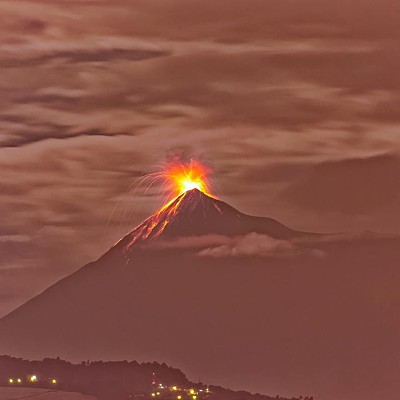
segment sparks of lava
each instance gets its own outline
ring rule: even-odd
[[[168,204],[176,198],[187,191],[194,189],[197,189],[211,197],[210,190],[211,185],[210,180],[211,169],[202,163],[196,160],[190,160],[189,162],[173,161],[163,165],[160,171],[149,174],[142,178],[142,183],[148,184],[148,187],[152,186],[156,184],[161,184],[161,191],[166,197],[164,204]]]
[[[189,190],[197,189],[206,194],[209,194],[209,184],[208,177],[211,171],[208,167],[195,160],[191,160],[188,164],[180,163],[174,163],[166,166],[166,170],[161,173],[165,176],[168,191],[174,198]]]
[[[175,160],[162,164],[157,172],[149,173],[135,181],[129,188],[131,192],[130,196],[135,198],[146,195],[149,190],[154,187],[158,187],[158,196],[163,205],[158,211],[156,215],[158,215],[174,202],[177,197],[190,190],[197,189],[209,196],[215,198],[211,193],[212,183],[210,176],[212,171],[208,166],[196,160],[191,160],[187,162]],[[158,222],[153,220],[154,225],[146,235],[150,236],[156,227],[160,233],[165,227],[168,221],[164,222],[163,226],[157,228]],[[119,215],[123,214],[122,221],[131,221],[132,210],[128,215],[126,207]],[[109,222],[119,204],[118,202],[110,217]],[[131,226],[126,226],[123,230],[131,229]]]

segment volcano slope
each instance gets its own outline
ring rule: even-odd
[[[73,361],[101,359],[106,360],[127,359],[164,361],[188,372],[189,377],[230,387],[286,396],[311,395],[323,400],[362,400],[375,398],[396,399],[400,389],[398,377],[400,355],[399,328],[399,238],[373,235],[322,236],[293,231],[273,219],[247,216],[225,203],[193,190],[183,194],[122,239],[102,257],[59,282],[0,320],[0,353],[31,358],[60,356]]]

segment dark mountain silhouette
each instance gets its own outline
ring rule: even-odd
[[[400,297],[396,283],[399,277],[399,240],[394,237],[381,238],[374,235],[359,237],[323,237],[294,231],[272,219],[247,216],[223,202],[193,190],[182,195],[126,236],[99,259],[60,281],[0,320],[0,353],[29,358],[60,357],[74,361],[93,359],[113,360],[124,359],[140,361],[160,360],[185,370],[190,379],[202,378],[206,382],[288,397],[310,394],[321,400],[363,400],[373,398],[397,399],[400,385],[396,372],[400,364],[400,349],[398,336]],[[222,256],[204,256],[211,246],[234,249]]]
[[[114,362],[94,361],[84,361],[78,364],[74,364],[57,358],[53,359],[47,358],[40,361],[31,361],[4,356],[0,356],[0,386],[16,388],[21,387],[40,388],[73,392],[78,392],[96,397],[103,400],[120,400],[137,399],[148,400],[152,399],[151,393],[159,392],[158,400],[176,400],[178,395],[185,400],[193,399],[186,394],[193,388],[201,399],[218,400],[277,400],[277,398],[243,391],[236,391],[213,385],[206,385],[200,382],[190,382],[181,370],[156,362],[139,363],[135,361],[118,361]],[[28,379],[33,374],[37,377],[37,381],[32,383]],[[303,400],[314,400],[311,396]],[[14,378],[10,385],[9,381],[10,377]],[[287,400],[281,396],[280,400]]]

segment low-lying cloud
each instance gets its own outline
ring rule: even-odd
[[[318,243],[319,239],[311,240],[307,239],[303,240],[279,240],[265,234],[261,234],[253,232],[242,236],[231,237],[211,234],[211,235],[196,236],[157,241],[150,245],[149,249],[156,250],[172,249],[181,250],[191,250],[196,252],[199,257],[211,257],[215,258],[224,257],[246,257],[257,256],[261,257],[278,256],[292,256],[302,254],[308,254],[316,256],[324,256],[324,252],[313,247]]]
[[[291,254],[296,250],[296,246],[291,242],[282,240],[278,240],[266,235],[254,233],[250,233],[242,237],[231,239],[225,244],[209,247],[199,252],[199,256],[210,257],[227,257],[250,256],[262,256],[285,255]]]

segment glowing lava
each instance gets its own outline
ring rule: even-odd
[[[175,199],[184,193],[191,190],[196,189],[209,196],[214,198],[216,197],[210,194],[211,181],[209,177],[211,173],[211,169],[202,163],[196,160],[190,160],[190,162],[174,161],[166,163],[162,166],[160,171],[148,174],[139,180],[139,186],[143,184],[147,185],[147,189],[157,184],[161,185],[160,191],[165,197],[164,208]]]
[[[195,160],[192,160],[188,163],[175,163],[167,165],[163,174],[167,182],[168,190],[172,194],[174,198],[192,189],[197,189],[205,194],[209,195],[209,182],[208,177],[211,171],[208,167]]]
[[[154,214],[146,220],[129,235],[130,241],[124,250],[128,251],[132,245],[141,240],[148,239],[154,239],[161,235],[176,217],[180,210],[183,202],[191,209],[196,207],[198,200],[203,204],[203,197],[199,193],[199,197],[191,191],[196,189],[211,198],[216,200],[215,196],[210,194],[210,189],[211,185],[209,176],[211,173],[211,169],[198,161],[194,160],[190,160],[190,162],[184,162],[176,161],[165,164],[161,169],[161,171],[148,174],[142,178],[139,183],[144,184],[149,188],[155,184],[161,184],[161,191],[165,197],[164,205]]]

